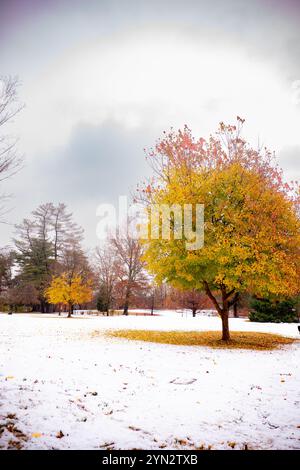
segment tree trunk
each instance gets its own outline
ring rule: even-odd
[[[125,300],[123,312],[123,315],[128,315],[129,303],[129,301],[127,300]]]
[[[197,308],[195,307],[193,307],[192,310],[192,316],[195,317],[196,317]]]
[[[130,294],[130,290],[128,286],[126,290],[125,300],[124,304],[123,315],[128,315],[129,304]]]
[[[40,309],[41,313],[45,313],[45,304],[44,300],[41,300],[40,303]]]
[[[239,317],[238,313],[238,309],[237,302],[235,302],[233,306],[233,310],[234,318],[238,318]]]
[[[69,303],[68,314],[68,318],[71,318],[73,307],[71,303]]]
[[[219,303],[216,298],[211,291],[207,282],[203,281],[204,288],[206,293],[212,302],[221,318],[222,322],[222,341],[230,341],[229,324],[229,309],[232,304],[232,300],[233,299],[229,300],[232,295],[235,291],[231,291],[227,294],[224,286],[221,287],[222,299],[222,307]]]
[[[230,340],[229,325],[229,311],[223,310],[223,312],[221,316],[222,322],[222,340],[224,341],[228,341]]]
[[[155,299],[154,295],[152,296],[151,309],[151,315],[155,314],[154,313]]]

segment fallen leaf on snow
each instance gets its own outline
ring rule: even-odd
[[[180,378],[178,377],[170,381],[170,383],[181,385],[188,385],[193,383],[198,379],[194,378]]]
[[[131,425],[129,426],[128,427],[128,428],[134,431],[140,431],[141,429],[137,427]]]

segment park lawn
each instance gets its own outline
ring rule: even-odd
[[[215,450],[250,449],[300,449],[299,379],[300,375],[298,329],[296,324],[267,324],[249,322],[245,319],[230,318],[231,335],[246,333],[274,335],[295,343],[269,350],[255,350],[233,347],[225,348],[173,345],[156,342],[127,340],[110,334],[115,331],[147,331],[148,339],[155,331],[170,336],[170,331],[185,337],[200,336],[208,331],[220,338],[220,318],[201,314],[195,318],[188,312],[160,311],[158,316],[101,316],[74,314],[74,320],[53,314],[0,314],[0,449],[75,449],[116,450],[137,449],[158,450],[165,449],[182,450],[211,449]]]

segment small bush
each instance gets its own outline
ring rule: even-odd
[[[7,305],[0,305],[0,312],[7,313],[7,312],[12,311],[15,313],[28,313],[32,312],[32,307],[23,306],[19,305],[20,306],[13,305],[15,306],[11,307]]]
[[[298,317],[295,306],[295,301],[291,300],[287,300],[279,302],[272,302],[269,300],[256,300],[251,301],[251,311],[249,315],[249,320],[255,322],[260,322],[287,323],[298,322]]]

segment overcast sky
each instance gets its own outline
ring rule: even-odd
[[[8,219],[11,223],[19,222],[43,201],[66,202],[76,219],[85,229],[87,246],[96,246],[96,207],[103,202],[115,202],[118,196],[129,193],[148,173],[143,150],[150,147],[164,130],[189,124],[196,136],[206,136],[216,128],[219,121],[233,122],[237,114],[246,119],[244,136],[255,145],[259,141],[275,151],[288,178],[300,178],[300,0],[181,0],[42,0],[0,0],[0,75],[18,75],[22,83],[19,96],[27,105],[12,127],[12,131],[19,136],[19,149],[25,156],[25,166],[18,175],[5,184],[4,191],[12,194]],[[13,233],[13,225],[1,225],[1,245],[8,244]]]

